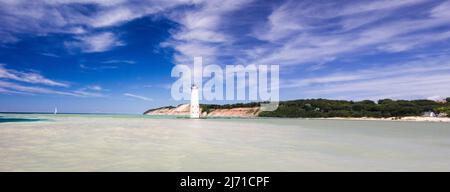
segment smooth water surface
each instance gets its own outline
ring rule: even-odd
[[[5,121],[0,123],[0,171],[450,171],[450,123],[414,122],[364,121],[292,119],[194,119],[152,117],[137,115],[67,115],[21,114],[1,114],[3,119],[33,119],[33,121],[19,121],[9,122]]]

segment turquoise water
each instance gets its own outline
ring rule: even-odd
[[[21,119],[25,121],[4,122],[0,123],[0,171],[450,171],[450,123],[414,122],[324,120],[291,119],[190,119],[173,117],[132,115],[30,114],[0,114],[2,119]]]
[[[41,121],[45,119],[26,118],[20,117],[8,117],[0,116],[0,123],[13,122],[26,122]]]

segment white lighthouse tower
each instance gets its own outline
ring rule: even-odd
[[[190,112],[190,118],[198,118],[200,117],[199,100],[199,92],[198,88],[194,83],[191,87],[191,95]]]

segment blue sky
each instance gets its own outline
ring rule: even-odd
[[[62,112],[117,113],[141,113],[149,108],[183,103],[170,99],[170,86],[176,79],[170,77],[170,71],[175,64],[190,64],[194,56],[203,56],[205,64],[276,64],[280,65],[280,96],[282,100],[302,98],[361,99],[378,99],[382,98],[405,99],[427,98],[434,99],[450,96],[450,1],[403,0],[367,1],[264,1],[246,0],[222,1],[210,0],[140,1],[108,0],[0,0],[0,111],[51,112],[55,106]]]

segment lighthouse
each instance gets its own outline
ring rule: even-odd
[[[199,92],[198,88],[194,83],[191,87],[191,95],[190,112],[190,118],[198,118],[200,117],[199,100]]]

